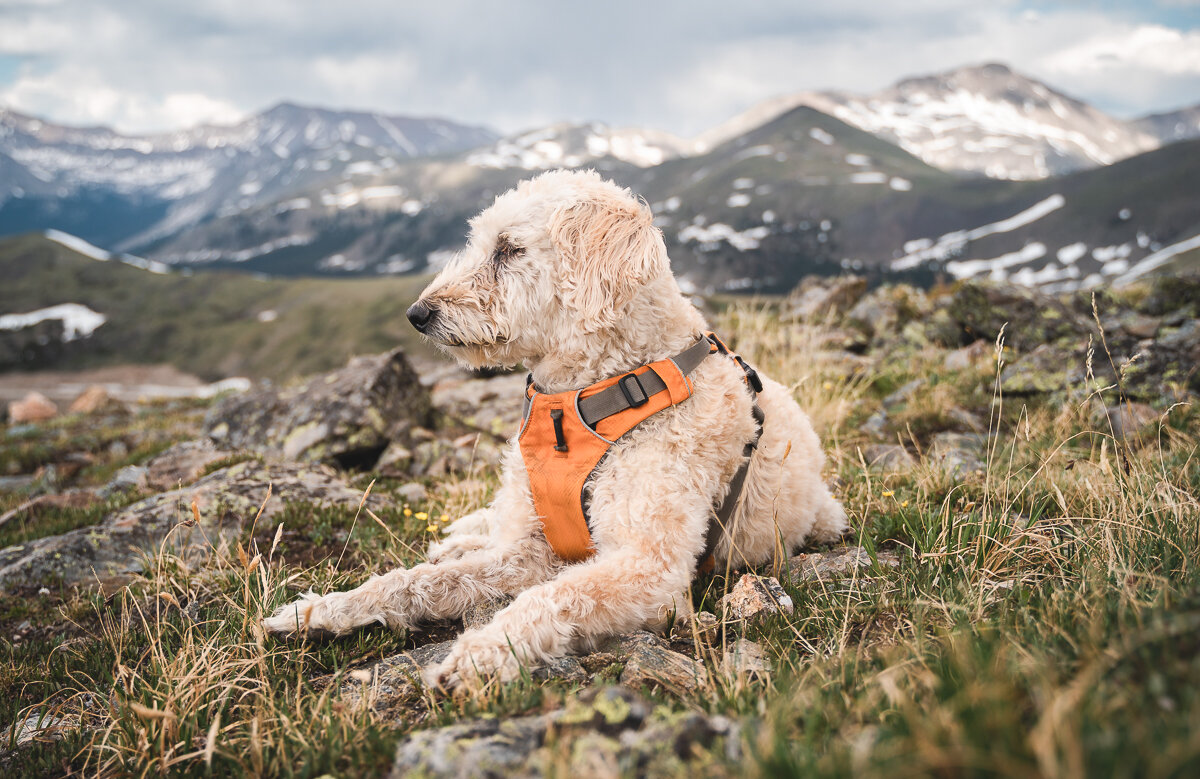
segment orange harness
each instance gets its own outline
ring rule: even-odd
[[[711,353],[718,352],[730,356],[745,370],[747,383],[755,394],[763,388],[756,373],[713,333],[708,333],[679,355],[644,365],[628,373],[580,389],[550,394],[539,391],[529,375],[527,382],[524,416],[518,441],[529,478],[535,509],[542,523],[545,535],[555,553],[566,562],[582,561],[595,554],[584,496],[585,484],[608,451],[620,437],[657,412],[687,400],[695,390],[689,374]],[[736,504],[750,456],[757,443],[758,435],[745,448],[743,465],[731,483],[729,495],[710,525],[705,558],[715,549],[718,526],[724,528]],[[755,416],[761,432],[762,414],[755,404]]]

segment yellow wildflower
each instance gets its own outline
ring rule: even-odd
[[[901,504],[901,507],[906,507],[909,505],[909,501],[908,500],[904,500]]]
[[[410,508],[406,507],[403,510],[403,515],[406,517],[410,517],[413,513]]]
[[[882,492],[882,496],[885,497],[892,497],[894,494],[894,492],[890,490],[887,490]]]
[[[447,514],[443,513],[438,517],[438,521],[443,522],[448,522],[450,518]]]
[[[436,525],[431,524],[426,527],[427,532],[436,532],[438,529]]]
[[[415,513],[415,519],[423,521],[428,519],[428,514],[423,511]]]

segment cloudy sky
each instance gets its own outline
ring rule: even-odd
[[[619,125],[648,125],[684,134],[699,132],[767,97],[803,89],[876,90],[900,78],[972,63],[1000,61],[1122,117],[1200,103],[1200,0],[1022,1],[939,0],[807,2],[780,0],[609,0],[600,4],[540,0],[401,2],[394,0],[208,0],[188,4],[163,0],[0,0],[0,105],[71,124],[107,124],[131,132],[171,129],[206,121],[229,122],[280,101],[447,117],[512,132],[559,120],[600,120]]]

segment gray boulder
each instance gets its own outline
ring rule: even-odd
[[[224,399],[209,414],[205,422],[209,436],[221,446],[233,449],[247,449],[291,460],[324,463],[344,468],[371,468],[392,441],[405,438],[409,428],[430,425],[434,411],[427,391],[400,349],[382,355],[353,358],[345,368],[326,375],[309,378],[293,386],[278,388],[268,385]]]
[[[315,502],[357,506],[362,495],[339,480],[334,471],[324,466],[247,462],[214,472],[191,486],[156,495],[134,503],[109,515],[98,524],[0,550],[0,592],[10,592],[15,587],[51,581],[73,584],[119,585],[140,571],[143,554],[156,550],[170,533],[168,547],[186,555],[216,543],[223,533],[236,532],[255,517],[271,486],[271,500],[266,503],[260,523],[266,523],[289,502]],[[198,514],[200,527],[194,525]]]

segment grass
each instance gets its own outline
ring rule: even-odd
[[[827,443],[830,474],[851,517],[856,540],[873,556],[898,554],[898,569],[875,563],[840,581],[804,581],[779,574],[795,613],[724,628],[711,645],[697,640],[691,652],[707,666],[707,683],[682,696],[646,689],[658,712],[702,710],[740,719],[745,760],[730,763],[720,743],[689,757],[686,772],[762,776],[1195,776],[1200,770],[1200,550],[1200,409],[1164,406],[1160,423],[1131,441],[1118,441],[1097,410],[1116,401],[1115,387],[1090,396],[1014,403],[997,390],[994,375],[948,371],[935,347],[897,356],[876,373],[849,372],[820,352],[821,333],[778,319],[773,306],[733,305],[721,313],[720,329],[753,364],[792,387]],[[74,722],[64,740],[33,744],[13,753],[4,769],[15,774],[254,776],[382,775],[403,734],[476,716],[511,716],[557,708],[576,695],[573,685],[527,678],[460,700],[419,693],[384,717],[344,691],[359,684],[352,672],[428,639],[374,628],[332,643],[288,643],[265,638],[256,625],[263,615],[304,587],[324,591],[352,586],[379,569],[416,562],[443,515],[456,516],[486,501],[495,475],[479,472],[429,486],[429,502],[405,507],[388,482],[361,479],[386,508],[288,504],[270,524],[248,518],[242,536],[215,542],[203,559],[182,559],[167,544],[147,561],[146,575],[110,600],[69,592],[54,602],[0,603],[0,722],[46,713]],[[982,453],[983,472],[957,476],[928,461],[898,473],[866,470],[857,454],[867,440],[857,427],[898,387],[917,377],[926,381],[895,415],[909,439],[922,444],[949,407],[969,409],[995,435]],[[722,671],[723,650],[741,636],[760,643],[774,670],[766,677]],[[732,580],[718,574],[695,582],[692,601],[711,611]],[[28,618],[60,627],[10,642],[13,623]],[[451,625],[433,628],[439,638],[456,632]]]

